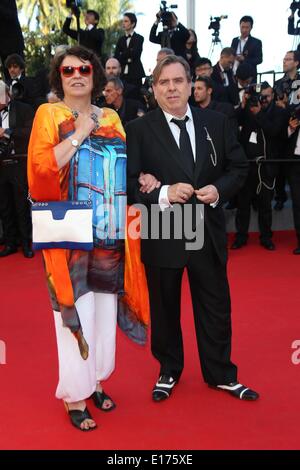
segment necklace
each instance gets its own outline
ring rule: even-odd
[[[95,125],[93,129],[93,132],[96,132],[100,127],[99,121],[98,119],[98,115],[94,112],[93,111],[90,115],[91,119],[93,120]],[[75,110],[71,110],[72,114],[76,121],[77,117],[78,119],[79,113],[79,112]]]

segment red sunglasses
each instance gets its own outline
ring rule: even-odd
[[[76,69],[78,71],[80,75],[84,76],[88,76],[92,73],[93,67],[90,63],[90,65],[72,66],[61,66],[59,70],[60,70],[61,74],[66,77],[70,77],[73,75],[74,75]]]

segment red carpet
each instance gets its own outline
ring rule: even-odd
[[[149,351],[149,347],[141,348],[128,341],[121,333],[118,337],[117,362],[116,370],[104,388],[117,401],[117,409],[111,413],[99,412],[90,403],[90,410],[100,426],[95,432],[82,433],[71,426],[62,404],[54,398],[57,376],[57,359],[52,313],[45,284],[41,257],[37,256],[32,260],[24,259],[20,253],[0,260],[1,291],[0,340],[5,341],[7,350],[6,364],[0,365],[0,449],[299,449],[300,367],[291,363],[292,342],[300,338],[299,314],[300,304],[300,257],[290,254],[295,245],[294,233],[276,233],[274,238],[277,248],[276,252],[268,252],[258,245],[257,235],[253,235],[247,247],[235,252],[230,252],[229,273],[231,284],[233,315],[233,361],[239,365],[239,380],[260,391],[261,399],[254,403],[243,402],[227,395],[207,388],[202,379],[197,354],[187,282],[184,279],[183,322],[185,349],[185,369],[180,383],[169,401],[161,404],[152,404],[150,391],[159,370]]]

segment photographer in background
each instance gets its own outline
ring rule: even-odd
[[[174,50],[175,55],[179,56],[186,57],[186,43],[190,37],[190,31],[186,28],[179,22],[177,17],[174,12],[162,10],[161,8],[160,10],[156,15],[156,20],[151,29],[149,37],[150,42],[161,45],[161,47],[165,47],[170,48]],[[157,33],[158,24],[162,21],[164,31]]]
[[[142,83],[142,79],[145,75],[144,69],[141,60],[141,56],[143,49],[144,37],[134,32],[137,22],[137,18],[135,14],[131,13],[124,13],[122,24],[125,34],[125,35],[119,38],[116,47],[114,56],[120,63],[122,67],[121,79],[138,87],[141,87]]]
[[[253,27],[254,20],[251,16],[243,16],[240,21],[240,37],[237,37],[232,40],[231,48],[233,49],[236,55],[236,60],[234,66],[234,71],[235,73],[239,65],[244,62],[250,64],[254,68],[255,72],[255,78],[256,80],[257,69],[257,65],[261,64],[263,60],[262,46],[262,42],[258,39],[251,36],[251,31]]]
[[[255,84],[250,85],[244,94],[239,115],[239,124],[241,128],[240,141],[249,160],[264,160],[270,158],[274,159],[280,157],[280,142],[284,135],[288,119],[285,111],[275,105],[273,89],[266,81],[260,85],[260,92]],[[238,200],[236,216],[236,237],[231,249],[238,249],[247,244],[251,210],[251,202],[256,195],[258,214],[258,222],[260,234],[260,244],[267,250],[274,250],[275,246],[272,240],[272,211],[271,204],[275,182],[276,169],[274,164],[258,164],[251,163],[248,176],[244,186],[238,194]]]
[[[297,247],[293,250],[293,254],[300,255],[300,163],[290,163],[287,165],[286,172],[290,188],[291,196],[293,207],[293,213],[294,223],[297,239]],[[293,158],[298,161],[300,157],[300,115],[299,104],[294,111],[289,121],[288,132],[287,158]]]
[[[6,59],[10,54],[16,53],[23,57],[24,55],[24,41],[21,28],[18,17],[17,7],[16,4],[16,0],[1,0],[0,3],[0,57],[3,67]],[[4,68],[4,75],[6,80],[9,79],[9,75],[7,69]]]
[[[108,77],[103,93],[105,98],[105,102],[103,103],[102,107],[108,107],[115,110],[118,114],[121,120],[123,127],[129,122],[134,119],[140,117],[145,114],[145,108],[139,101],[126,98],[124,98],[124,86],[122,81],[117,77]]]
[[[297,104],[300,82],[300,75],[298,71],[299,65],[298,51],[287,51],[283,60],[283,70],[285,74],[284,77],[275,82],[274,86],[276,105],[287,110],[288,114],[292,109],[292,104],[295,100]],[[287,165],[283,163],[278,165],[278,171],[275,188],[275,199],[276,201],[274,209],[278,211],[283,210],[284,204],[287,200],[288,196],[285,188],[286,186]],[[282,150],[282,155],[285,155],[285,146]]]
[[[33,258],[33,253],[31,247],[32,228],[31,226],[30,205],[27,199],[28,192],[27,175],[27,150],[34,114],[33,109],[29,106],[18,101],[12,100],[9,93],[9,88],[5,83],[0,81],[0,217],[2,220],[5,243],[5,247],[0,253],[0,257],[4,257],[17,252],[17,247],[19,242],[21,243],[24,256],[28,258]]]
[[[84,20],[86,25],[86,29],[84,30],[80,28],[78,31],[70,28],[71,23],[73,15],[75,16],[79,24],[80,11],[75,2],[68,2],[72,4],[71,11],[69,15],[66,19],[63,26],[63,32],[70,37],[78,41],[80,45],[92,50],[101,58],[102,52],[102,46],[104,41],[105,33],[102,28],[97,28],[99,21],[99,15],[96,11],[92,10],[87,10],[84,16]]]

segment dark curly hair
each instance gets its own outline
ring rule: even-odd
[[[49,81],[51,89],[53,90],[60,99],[64,99],[64,93],[62,85],[61,74],[59,69],[64,59],[68,56],[74,56],[80,59],[90,61],[93,67],[93,82],[92,99],[97,98],[101,93],[106,83],[106,78],[104,70],[97,55],[92,51],[84,47],[80,46],[74,46],[66,48],[63,52],[56,54],[52,60],[51,67],[49,77]]]

